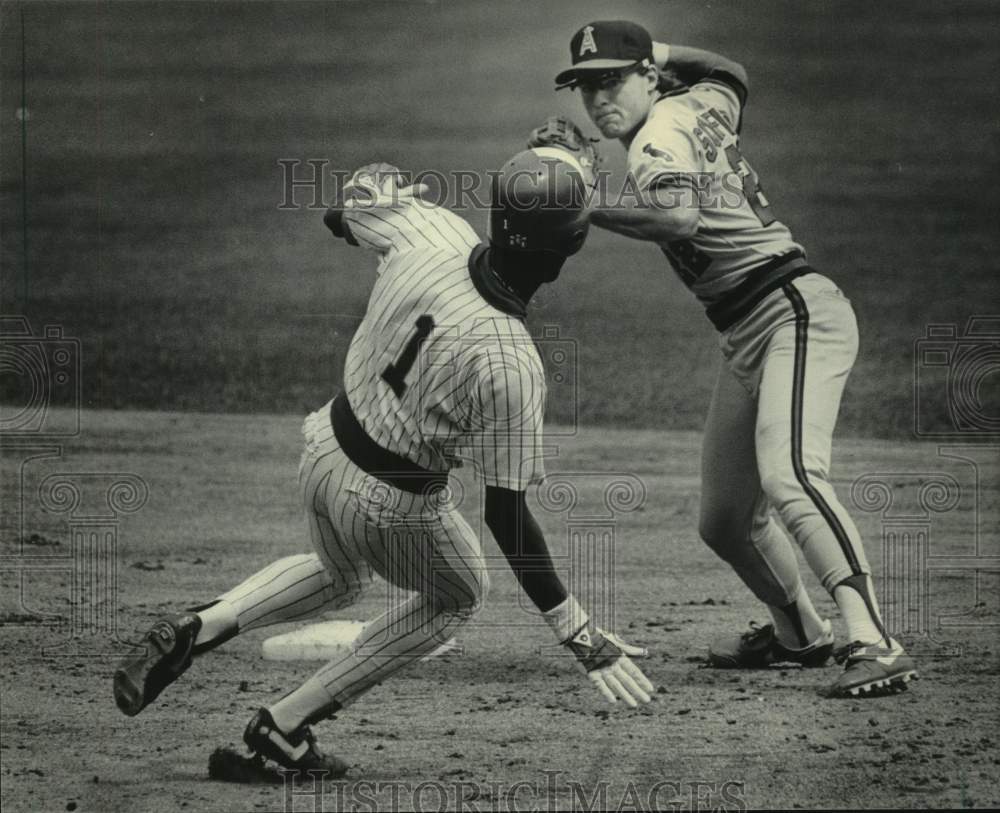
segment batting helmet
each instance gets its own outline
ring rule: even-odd
[[[583,246],[589,227],[587,200],[589,189],[586,170],[571,153],[555,147],[537,147],[520,152],[507,161],[493,177],[489,226],[489,239],[492,246],[508,251],[549,252],[565,258],[575,254]]]

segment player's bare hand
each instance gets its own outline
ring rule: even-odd
[[[386,200],[403,202],[428,191],[426,184],[413,184],[408,175],[392,164],[385,162],[375,162],[364,166],[355,171],[350,180],[344,187],[344,199],[355,201],[355,205],[375,204],[384,205]]]
[[[634,653],[636,657],[646,657],[646,649],[627,644],[616,636],[593,627],[589,623],[565,644],[573,653],[588,676],[605,698],[614,705],[621,701],[632,708],[651,701],[654,687],[642,671],[631,659],[626,651]]]

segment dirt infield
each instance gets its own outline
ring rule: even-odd
[[[462,654],[411,668],[317,730],[321,743],[352,764],[348,783],[326,786],[325,795],[287,796],[283,787],[240,787],[207,781],[207,759],[214,747],[237,742],[252,711],[308,675],[313,665],[263,662],[260,641],[275,630],[251,632],[203,658],[151,708],[133,720],[119,715],[111,696],[111,670],[122,643],[161,612],[207,599],[273,558],[308,549],[294,487],[299,448],[299,418],[86,412],[81,434],[58,449],[4,445],[3,482],[0,740],[3,810],[235,810],[392,809],[664,808],[985,806],[998,804],[998,577],[983,556],[997,556],[997,464],[979,448],[841,441],[835,451],[835,485],[854,508],[874,563],[905,602],[885,601],[888,616],[918,656],[922,679],[905,695],[865,701],[824,701],[816,691],[836,676],[835,668],[735,674],[704,669],[705,642],[715,633],[739,629],[762,615],[740,583],[695,537],[697,433],[585,430],[559,439],[548,490],[533,496],[537,515],[568,575],[571,537],[611,540],[614,586],[591,597],[596,606],[613,607],[616,628],[653,651],[646,670],[660,690],[653,705],[640,711],[608,710],[570,663],[553,651],[548,630],[528,611],[492,540],[486,536],[493,586],[485,611],[461,634]],[[381,585],[342,618],[378,613],[386,596]],[[927,549],[891,547],[903,527],[927,534]],[[463,510],[475,523],[478,490],[464,480]],[[837,614],[810,575],[806,581],[824,612]],[[100,540],[115,540],[118,558],[99,557]],[[882,537],[895,561],[883,564]]]

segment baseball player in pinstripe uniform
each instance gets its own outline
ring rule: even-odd
[[[623,206],[591,208],[591,223],[633,238],[656,242],[718,330],[724,360],[710,405],[703,443],[700,536],[734,569],[770,612],[772,623],[710,645],[709,660],[716,667],[756,668],[787,660],[809,666],[825,665],[833,653],[847,666],[827,693],[834,697],[898,690],[915,675],[914,664],[882,624],[863,547],[857,529],[829,483],[831,441],[843,389],[857,353],[857,328],[852,306],[834,283],[808,266],[804,251],[774,214],[757,176],[741,152],[739,135],[748,79],[742,66],[724,57],[695,48],[654,43],[645,28],[625,21],[598,21],[584,26],[571,39],[572,67],[556,76],[557,87],[579,88],[588,115],[606,138],[618,138],[627,150],[630,177],[637,195]],[[835,654],[830,622],[819,617],[802,585],[793,548],[769,513],[774,509],[824,587],[832,594],[846,622],[850,644]],[[679,82],[667,90],[659,69],[674,74]],[[544,130],[530,143],[548,143]]]
[[[271,770],[268,760],[289,769],[322,769],[335,776],[344,773],[344,763],[319,751],[308,726],[346,707],[379,682],[438,647],[481,607],[489,583],[479,539],[455,508],[448,487],[448,470],[471,462],[486,487],[485,520],[527,594],[606,699],[632,706],[649,701],[653,686],[629,657],[646,653],[595,627],[556,574],[544,539],[525,502],[526,489],[543,478],[542,437],[546,381],[540,359],[524,323],[526,305],[541,283],[555,281],[566,258],[582,248],[588,226],[581,180],[591,171],[566,151],[542,147],[514,155],[493,182],[489,244],[481,244],[472,228],[453,213],[422,201],[395,168],[385,164],[366,167],[354,174],[345,205],[328,210],[325,221],[335,236],[373,251],[378,259],[377,277],[364,319],[351,342],[344,371],[344,392],[306,419],[299,481],[316,554],[285,557],[205,606],[159,620],[146,635],[144,650],[122,662],[114,679],[115,698],[123,713],[136,715],[189,666],[193,658],[244,630],[299,619],[354,603],[376,574],[414,595],[366,624],[348,655],[327,664],[295,690],[255,714],[244,734],[250,758],[223,750],[214,753],[210,774],[236,780],[254,769]]]

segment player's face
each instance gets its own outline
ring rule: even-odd
[[[623,138],[631,134],[645,122],[656,85],[657,79],[655,69],[640,72],[630,71],[623,75],[615,73],[585,79],[578,84],[585,108],[589,116],[605,138]]]

